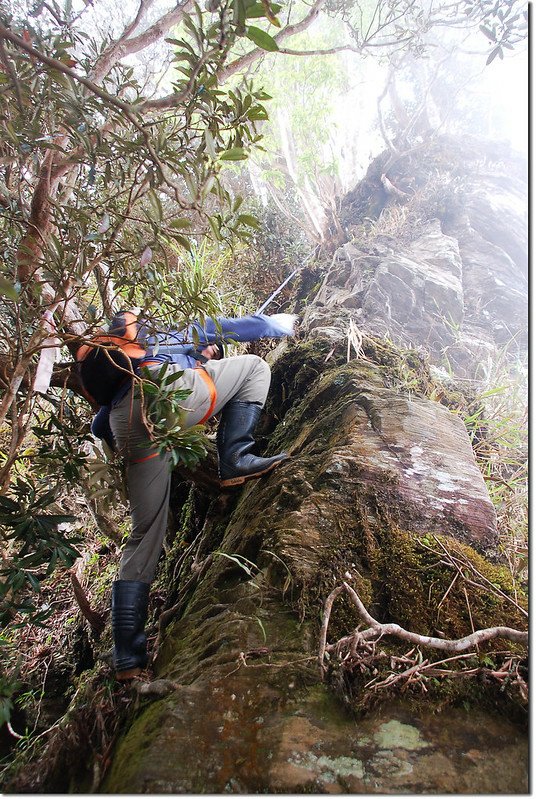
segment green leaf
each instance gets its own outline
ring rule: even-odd
[[[213,555],[218,555],[230,560],[240,567],[248,576],[252,577],[253,573],[251,567],[258,571],[256,564],[251,561],[243,556],[236,554],[230,555],[221,551],[215,551]]]
[[[239,147],[235,147],[221,153],[219,155],[220,160],[226,160],[233,161],[244,160],[248,157],[246,152],[243,148]]]
[[[167,386],[174,382],[182,377],[184,373],[183,371],[178,371],[180,372],[173,372],[165,377],[162,382],[162,386]]]
[[[15,301],[18,299],[18,294],[16,289],[14,285],[4,278],[0,276],[0,293],[12,300]]]
[[[252,41],[259,47],[264,50],[271,52],[278,51],[279,49],[278,45],[274,38],[261,29],[254,26],[249,26],[246,30],[245,36]]]
[[[261,18],[266,17],[266,9],[263,3],[255,3],[247,9],[246,12],[246,18]],[[272,3],[270,6],[270,10],[274,16],[282,9],[282,6],[276,3]]]
[[[147,196],[150,204],[151,212],[151,216],[155,221],[160,222],[163,216],[163,211],[160,199],[154,189],[150,189],[147,193]]]
[[[266,110],[261,106],[254,106],[248,111],[247,115],[248,119],[253,121],[260,120],[268,120],[268,114]]]
[[[489,40],[494,42],[496,41],[496,37],[494,33],[490,29],[483,25],[480,25],[480,30]]]
[[[508,388],[507,384],[502,386],[498,386],[492,389],[486,391],[479,395],[479,400],[493,396],[497,394],[501,394],[505,392]]]
[[[240,223],[256,229],[260,229],[260,224],[256,217],[246,214],[242,214],[238,216],[237,221]]]
[[[181,246],[188,252],[191,252],[192,244],[190,240],[184,236],[177,233],[171,234],[173,241],[178,243]]]
[[[188,219],[184,218],[177,218],[170,223],[169,226],[174,229],[183,229],[191,226],[192,222]]]
[[[216,240],[220,241],[222,240],[222,236],[220,231],[220,227],[216,219],[212,216],[208,217],[208,221],[214,236]]]
[[[493,61],[497,56],[502,54],[502,50],[501,50],[500,46],[494,48],[488,57],[486,61],[486,66],[492,63]]]

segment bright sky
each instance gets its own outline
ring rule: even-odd
[[[507,54],[503,60],[497,58],[486,67],[486,39],[477,31],[470,41],[472,55],[463,74],[468,85],[460,89],[460,96],[452,98],[452,105],[448,110],[454,122],[458,104],[461,109],[474,106],[480,110],[481,116],[475,119],[473,128],[466,131],[477,135],[487,135],[495,139],[508,141],[514,148],[528,157],[529,96],[528,91],[528,56],[526,47],[520,46],[515,52],[503,51]],[[351,69],[354,56],[350,53],[348,73],[359,75],[350,91],[340,97],[338,117],[336,123],[341,132],[347,164],[343,163],[342,174],[348,176],[348,188],[354,185],[356,180],[363,176],[370,161],[384,149],[385,145],[377,126],[377,101],[385,85],[388,68],[374,59],[360,60],[358,69]],[[404,85],[401,81],[396,85],[400,95],[410,97],[412,93],[409,83],[404,92]],[[444,113],[440,107],[438,120]],[[347,170],[355,170],[354,174],[349,175]],[[384,109],[388,110],[388,105],[382,105]]]
[[[482,110],[482,125],[470,132],[484,134],[491,125],[493,138],[506,139],[520,152],[528,154],[528,59],[526,47],[518,46],[514,52],[507,51],[504,60],[497,58],[489,66],[485,66],[488,44],[484,36],[478,29],[471,34],[468,30],[456,32],[444,31],[443,35],[458,41],[464,39],[464,48],[472,53],[466,72],[475,78],[460,96],[459,102],[473,103]],[[350,189],[365,172],[369,163],[385,146],[377,127],[377,99],[385,85],[386,67],[372,57],[365,59],[350,53],[347,57],[350,90],[341,95],[334,124],[335,149],[340,152],[340,175],[344,190]],[[107,0],[106,4],[97,0],[87,16],[93,15],[95,24],[108,27],[113,18],[119,31],[125,20],[134,14],[138,0]],[[156,0],[150,16],[158,15],[169,6],[169,0]],[[452,112],[455,116],[458,99],[454,98]],[[322,21],[319,17],[316,24],[322,31]],[[169,86],[162,85],[162,91],[169,91]],[[74,5],[81,4],[84,0],[74,0]],[[110,14],[112,7],[116,13]],[[403,94],[403,86],[398,89]]]

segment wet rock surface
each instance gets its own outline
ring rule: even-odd
[[[215,677],[178,691],[174,702],[156,703],[140,722],[135,724],[119,747],[105,790],[110,793],[354,793],[358,794],[435,793],[522,793],[527,791],[528,748],[526,739],[511,722],[480,712],[450,709],[442,713],[411,713],[398,704],[360,720],[344,713],[325,689],[315,688],[292,696],[293,682],[286,685],[286,692],[271,690],[265,669],[248,678]]]
[[[327,374],[311,386],[307,398],[297,405],[274,434],[274,443],[285,447],[293,460],[279,468],[288,491],[292,492],[295,508],[285,516],[283,524],[296,538],[297,546],[304,546],[298,530],[320,530],[324,526],[336,526],[335,518],[345,514],[348,519],[358,504],[356,493],[374,492],[404,527],[415,531],[437,531],[468,542],[485,551],[496,543],[496,515],[470,445],[463,421],[438,403],[388,388],[383,383],[382,370],[372,364],[353,362]],[[374,527],[373,517],[381,513],[368,507],[369,523]],[[297,475],[312,490],[299,490]]]
[[[312,612],[338,582],[349,578],[373,613],[427,634],[439,623],[445,635],[454,637],[513,616],[511,610],[472,601],[470,619],[462,586],[451,586],[452,571],[438,569],[436,554],[423,561],[417,542],[434,529],[448,547],[458,539],[480,545],[494,539],[494,515],[460,421],[439,404],[416,398],[410,401],[384,386],[377,366],[356,363],[332,368],[310,384],[306,398],[295,404],[271,437],[274,449],[284,443],[293,458],[264,480],[252,482],[207,515],[202,534],[208,562],[191,597],[169,627],[155,663],[155,674],[169,692],[163,699],[142,705],[117,747],[103,790],[110,793],[322,793],[487,792],[498,785],[507,792],[522,791],[525,784],[526,739],[517,727],[491,715],[456,710],[448,705],[436,717],[431,710],[388,703],[370,715],[353,715],[341,700],[319,682],[317,663],[318,623]],[[336,630],[350,630],[359,619],[339,605],[333,615]],[[500,570],[494,570],[489,579],[503,581]]]
[[[430,161],[428,173],[425,156],[417,163],[409,157],[400,159],[397,169],[398,182],[421,172],[420,180],[432,196],[415,214],[407,200],[408,228],[395,235],[378,233],[365,247],[359,240],[342,246],[336,251],[317,294],[305,313],[304,326],[312,332],[335,335],[337,325],[333,317],[340,317],[340,327],[348,329],[348,318],[353,318],[363,333],[389,337],[400,345],[424,347],[434,363],[449,363],[456,375],[472,377],[483,354],[492,354],[506,344],[527,348],[528,272],[527,268],[528,232],[526,183],[520,175],[524,166],[518,162],[509,174],[505,164],[499,165],[505,174],[493,175],[484,158],[476,159],[469,146],[466,152],[467,174],[453,178],[453,164]],[[453,182],[452,194],[448,199],[435,200],[430,185],[437,183],[436,195],[441,195],[441,179]],[[365,220],[369,212],[363,197],[353,223]],[[382,182],[378,174],[363,182],[369,192]],[[389,200],[383,196],[383,210],[389,209]],[[446,137],[443,143],[447,150],[452,142]],[[487,353],[482,348],[483,340],[489,349]]]

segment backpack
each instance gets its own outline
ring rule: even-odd
[[[76,355],[79,375],[84,389],[90,401],[101,406],[110,404],[121,388],[131,384],[133,372],[146,355],[146,351],[136,340],[138,329],[137,316],[129,312],[120,312],[113,319],[110,325],[110,332],[100,332],[78,348]]]

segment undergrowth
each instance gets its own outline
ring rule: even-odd
[[[483,474],[491,498],[496,509],[501,550],[507,561],[513,577],[527,585],[528,579],[528,425],[527,366],[520,357],[511,357],[504,348],[496,358],[480,364],[479,389],[472,404],[470,413],[464,419],[479,466]]]

